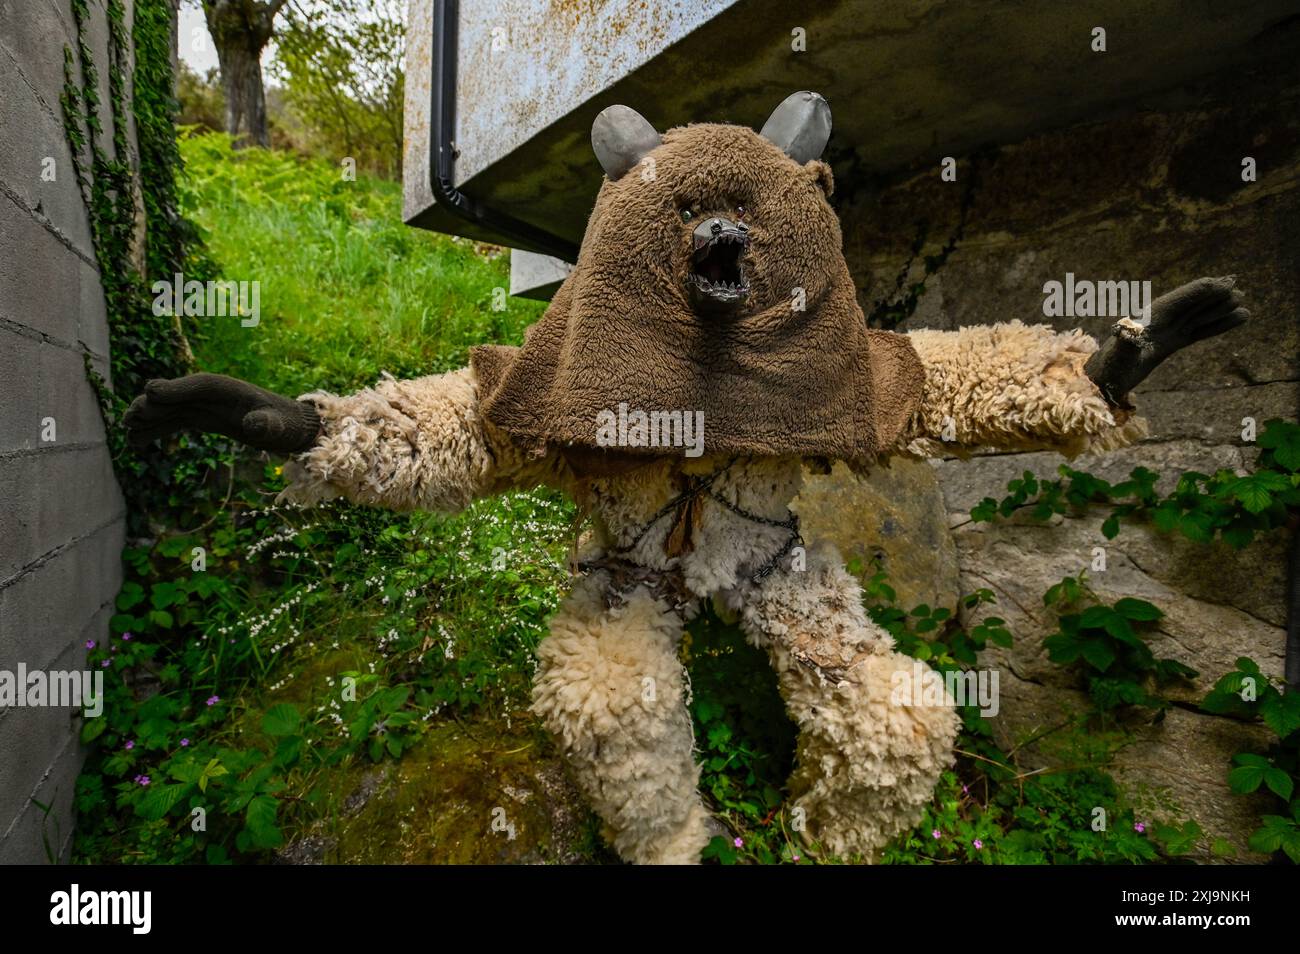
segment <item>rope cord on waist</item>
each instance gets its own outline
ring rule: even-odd
[[[726,465],[703,478],[686,476],[688,488],[664,505],[642,526],[628,545],[614,549],[612,553],[619,556],[629,554],[638,547],[655,524],[665,516],[687,503],[704,494],[737,516],[755,523],[789,531],[790,535],[783,547],[749,576],[749,580],[756,585],[774,572],[782,560],[797,546],[803,543],[798,516],[787,509],[787,519],[779,520],[756,514],[721,496],[711,488],[718,478],[732,467],[737,460],[733,457]]]

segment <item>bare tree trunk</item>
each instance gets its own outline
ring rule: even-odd
[[[217,52],[226,105],[226,129],[233,137],[237,146],[254,144],[265,147],[270,144],[260,60],[262,53],[274,32],[273,19],[288,0],[202,0],[206,21]]]
[[[269,143],[264,90],[261,77],[260,52],[237,45],[217,49],[226,106],[226,129],[234,137],[236,146],[253,144],[266,147]]]

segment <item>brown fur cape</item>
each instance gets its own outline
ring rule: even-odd
[[[794,454],[868,464],[891,445],[919,403],[923,379],[921,362],[905,336],[868,329],[842,254],[839,222],[827,199],[832,187],[830,168],[816,159],[801,166],[748,127],[699,123],[670,131],[642,163],[616,181],[605,179],[591,215],[576,265],[541,319],[526,332],[523,347],[488,345],[473,348],[470,360],[480,383],[485,417],[532,453],[596,448],[597,415],[626,403],[632,411],[703,411],[705,453],[762,456]],[[736,217],[740,205],[752,240],[742,262],[752,291],[742,311],[722,318],[695,314],[684,284],[690,269],[693,227],[706,215]],[[681,455],[681,448],[620,448],[638,454]],[[689,225],[681,220],[683,207],[696,213]],[[801,288],[804,310],[795,309]]]

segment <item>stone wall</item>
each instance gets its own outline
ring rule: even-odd
[[[1072,272],[1079,278],[1152,281],[1153,297],[1201,275],[1235,274],[1255,316],[1248,326],[1174,356],[1137,391],[1136,401],[1152,432],[1143,444],[1102,458],[1080,458],[1074,465],[1114,480],[1140,464],[1163,474],[1162,489],[1180,472],[1247,467],[1257,452],[1240,438],[1243,417],[1297,419],[1300,277],[1300,76],[1293,61],[1186,85],[1093,122],[1041,134],[973,156],[958,156],[957,182],[941,181],[939,161],[883,184],[860,188],[841,204],[846,250],[867,313],[891,294],[917,237],[925,237],[904,285],[925,280],[916,312],[903,327],[949,329],[1016,318],[1105,334],[1110,319],[1044,319],[1042,285]],[[1055,628],[1041,601],[1047,586],[1088,567],[1094,545],[1107,547],[1107,570],[1089,575],[1094,589],[1106,600],[1138,595],[1166,612],[1152,649],[1187,663],[1203,674],[1159,724],[1139,724],[1112,766],[1134,797],[1154,814],[1194,816],[1210,834],[1227,838],[1246,860],[1245,839],[1260,806],[1227,791],[1229,756],[1261,736],[1256,728],[1198,712],[1195,703],[1239,655],[1253,656],[1269,674],[1281,675],[1284,652],[1286,541],[1281,532],[1240,552],[1127,526],[1113,542],[1101,537],[1101,515],[1034,523],[970,524],[969,509],[982,498],[1004,496],[1006,482],[1027,470],[1054,477],[1062,458],[1051,454],[998,454],[908,466],[905,491],[885,472],[852,494],[876,496],[881,516],[822,523],[882,554],[903,595],[943,603],[975,588],[991,587],[1017,638],[1013,650],[989,652],[982,664],[1001,668],[1003,709],[994,726],[1005,744],[1014,745],[1086,707],[1086,698],[1069,674],[1048,661],[1040,641]],[[921,258],[936,253],[957,230],[967,195],[966,229],[953,254],[927,278]],[[1051,735],[1021,753],[1029,767],[1051,761]],[[1256,158],[1258,182],[1241,181],[1244,156]],[[947,527],[937,535],[932,523],[946,512]]]
[[[124,505],[112,471],[101,415],[85,370],[86,361],[108,378],[108,323],[86,211],[73,172],[60,106],[65,45],[75,45],[75,27],[68,0],[0,0],[0,670],[84,670],[87,640],[103,640],[121,578],[120,557],[124,534]],[[73,788],[81,765],[78,713],[65,708],[0,708],[0,863],[66,859],[71,845]],[[101,69],[101,100],[107,104],[107,28],[104,7],[91,3],[89,40]],[[106,105],[101,120],[110,129]]]

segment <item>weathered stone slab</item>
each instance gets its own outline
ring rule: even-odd
[[[921,603],[955,608],[958,597],[957,552],[947,528],[940,487],[928,463],[899,459],[858,479],[843,464],[837,464],[830,475],[805,474],[805,488],[792,507],[800,515],[803,537],[810,542],[825,540],[835,544],[846,561],[857,557],[869,573],[877,560],[897,593],[899,604],[909,609]]]

